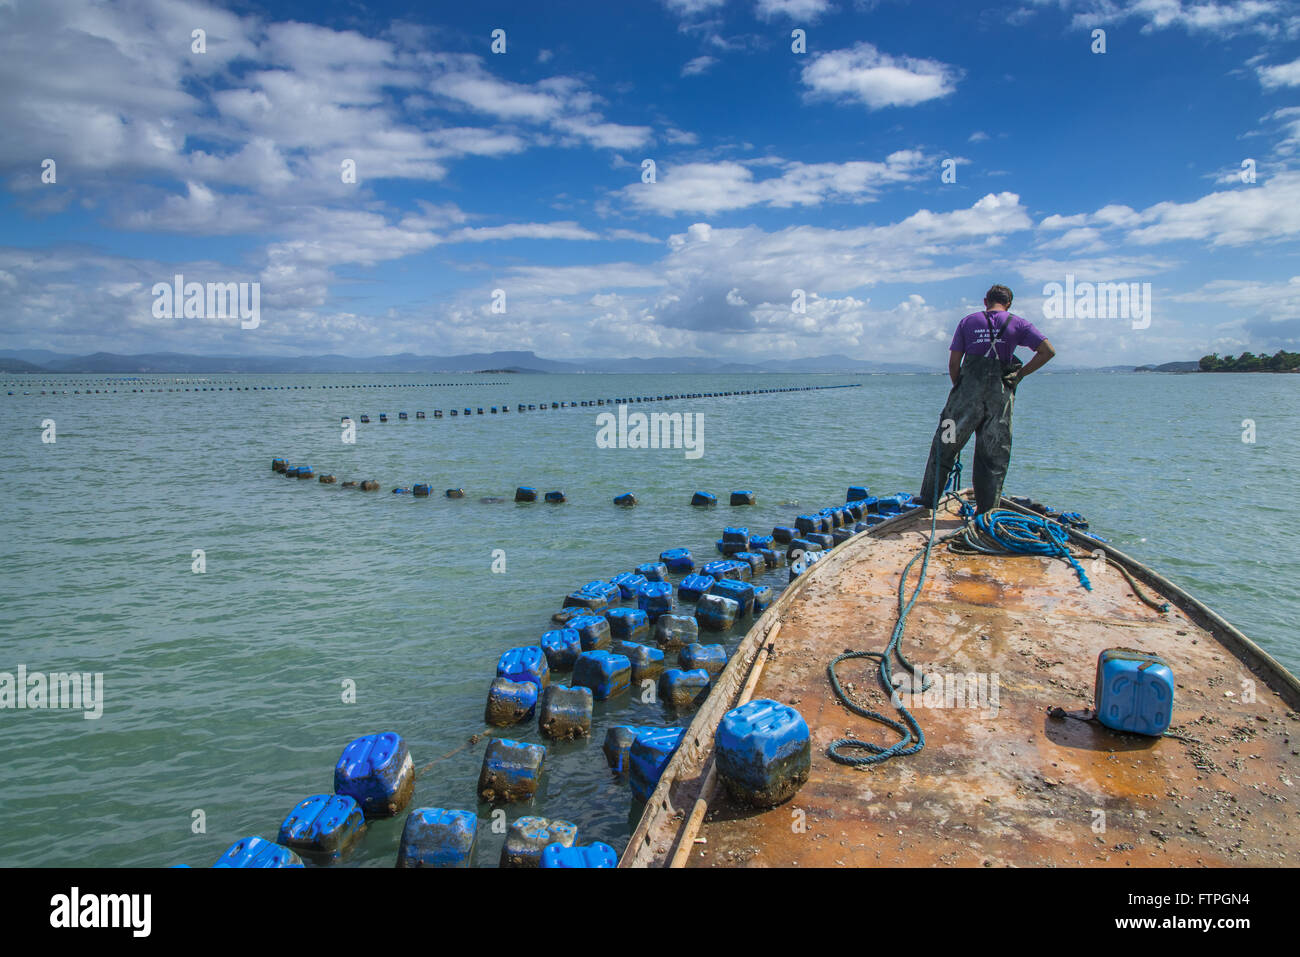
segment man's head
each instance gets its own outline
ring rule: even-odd
[[[993,311],[1010,309],[1013,298],[1013,293],[1007,286],[998,284],[991,287],[986,294],[984,302],[986,308]]]

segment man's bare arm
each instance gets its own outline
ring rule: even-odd
[[[1018,381],[1040,368],[1057,354],[1048,340],[1044,339],[1029,362],[1023,366],[1018,375]]]
[[[954,386],[957,384],[961,368],[963,353],[959,351],[950,351],[949,364],[949,372],[950,378]]]

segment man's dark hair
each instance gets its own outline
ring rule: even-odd
[[[1004,285],[997,284],[992,286],[986,294],[986,301],[993,303],[1000,303],[1008,307],[1012,305],[1013,295],[1011,290]]]

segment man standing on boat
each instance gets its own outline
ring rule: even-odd
[[[1009,287],[994,284],[985,295],[983,311],[969,314],[960,321],[950,347],[949,374],[953,384],[936,430],[924,475],[920,497],[925,507],[936,508],[950,469],[973,432],[976,436],[973,470],[973,483],[978,513],[997,507],[1009,465],[1012,441],[1011,425],[1015,391],[1019,382],[1049,361],[1056,353],[1050,343],[1030,322],[1009,312],[1013,297]],[[1013,353],[1020,346],[1036,350],[1028,364],[1022,365]]]

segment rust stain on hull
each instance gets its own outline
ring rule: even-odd
[[[935,546],[924,591],[911,614],[901,650],[925,671],[942,676],[986,676],[975,707],[927,706],[923,698],[913,709],[927,737],[923,751],[860,770],[836,764],[826,754],[830,742],[846,735],[890,745],[895,733],[849,712],[835,699],[827,679],[827,663],[840,651],[883,649],[894,624],[899,571],[925,540],[913,526],[870,542],[854,560],[806,586],[780,618],[781,630],[753,694],[798,707],[812,731],[813,759],[809,781],[789,803],[762,813],[733,808],[719,789],[689,855],[688,866],[1295,866],[1300,864],[1300,824],[1296,788],[1300,781],[1300,717],[1271,685],[1177,607],[1164,616],[1139,602],[1118,570],[1085,561],[1094,591],[1085,591],[1065,562],[1034,557],[966,556]],[[1172,730],[1189,740],[1117,734],[1093,723],[1047,717],[1048,707],[1090,708],[1097,654],[1117,645],[1159,652],[1169,662],[1177,683]],[[862,659],[841,663],[841,684],[865,706],[894,717],[872,661]],[[940,535],[959,526],[956,516],[940,515]]]

